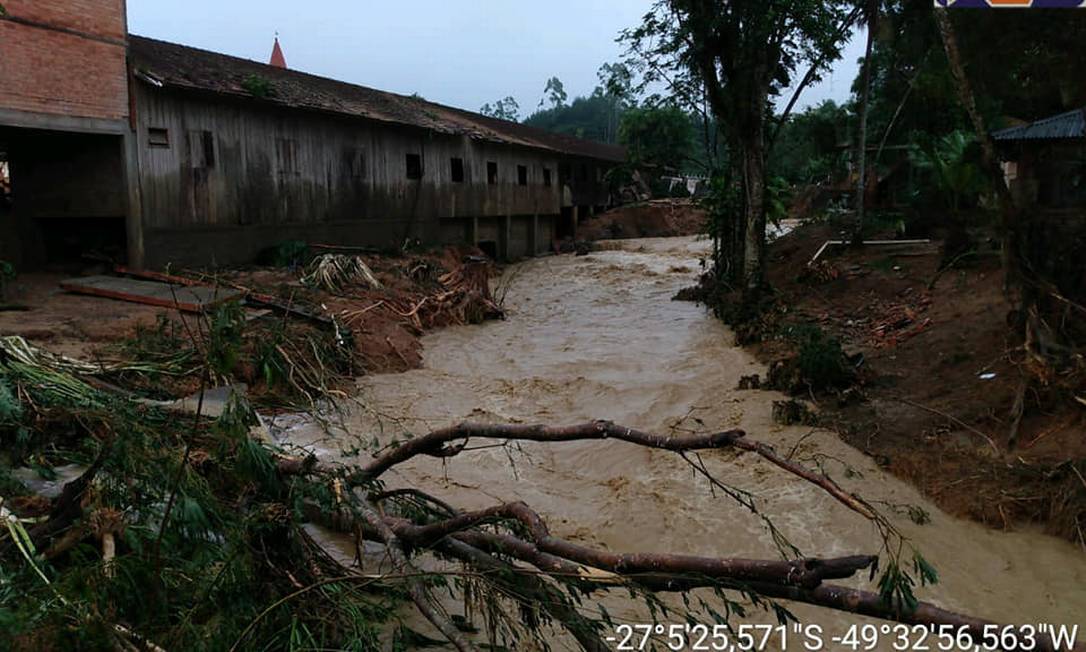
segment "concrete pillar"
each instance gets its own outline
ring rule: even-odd
[[[470,219],[468,236],[470,244],[473,246],[478,246],[479,240],[479,221],[478,216],[472,216]]]
[[[539,217],[538,213],[533,213],[531,220],[529,241],[530,253],[533,256],[540,254],[540,249],[538,245],[539,239]]]
[[[501,217],[502,221],[500,233],[499,252],[499,256],[506,261],[510,260],[511,228],[512,217],[508,214]]]
[[[576,242],[578,236],[579,216],[579,206],[575,204],[572,208],[572,226],[573,238]]]
[[[126,130],[121,139],[121,155],[124,172],[124,184],[127,197],[126,226],[127,265],[135,269],[142,269],[145,261],[142,216],[142,202],[140,189],[139,166],[139,151],[137,134],[131,130]]]

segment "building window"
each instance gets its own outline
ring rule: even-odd
[[[188,133],[188,139],[189,155],[192,168],[197,169],[201,168],[208,169],[215,167],[215,156],[214,137],[212,132],[204,130],[193,130]]]
[[[465,178],[464,173],[464,163],[462,158],[456,157],[450,158],[451,172],[451,180],[455,183],[463,183]]]
[[[280,175],[298,175],[297,152],[297,142],[291,139],[285,139],[281,138],[276,140],[276,152],[277,168]]]
[[[497,183],[498,179],[498,166],[496,162],[492,161],[487,161],[487,180],[488,184],[492,185]]]
[[[169,148],[169,131],[165,128],[148,128],[148,146],[154,148]]]
[[[528,183],[528,170],[527,166],[521,165],[517,165],[517,177],[518,185],[522,186],[526,186]]]
[[[408,153],[406,156],[406,177],[411,180],[420,180],[423,176],[423,169],[421,157],[419,154]]]
[[[552,184],[551,170],[548,168],[543,168],[542,171],[543,185],[549,188]]]

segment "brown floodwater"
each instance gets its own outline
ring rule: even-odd
[[[677,426],[708,432],[736,427],[784,452],[797,445],[796,456],[812,466],[820,464],[846,488],[874,501],[921,507],[931,518],[921,526],[887,506],[883,509],[941,574],[939,585],[917,589],[919,597],[950,609],[1009,623],[1086,624],[1086,555],[1071,544],[1031,530],[1003,532],[951,517],[829,431],[779,426],[771,418],[772,402],[784,397],[772,391],[737,391],[739,376],[765,372],[763,365],[735,345],[731,331],[695,304],[670,300],[678,289],[694,282],[708,244],[689,238],[622,240],[588,256],[557,256],[535,259],[510,267],[497,285],[509,312],[507,321],[444,329],[424,337],[424,368],[402,373],[360,379],[358,404],[349,417],[350,436],[320,437],[304,426],[289,430],[290,439],[332,458],[356,435],[387,441],[408,432],[416,434],[464,420],[567,424],[602,418],[640,429],[660,431]],[[763,521],[693,476],[688,465],[674,454],[608,441],[521,446],[517,451],[488,447],[448,459],[418,458],[385,474],[389,486],[415,485],[466,508],[522,499],[542,514],[556,535],[621,552],[667,551],[700,555],[775,558],[778,551]],[[807,556],[879,553],[881,540],[873,525],[813,486],[753,456],[714,452],[701,456],[717,478],[753,493],[761,511]],[[788,605],[800,619],[836,631],[865,619],[802,605]],[[642,608],[612,594],[604,599],[609,613],[634,621],[645,619]],[[754,611],[749,619],[773,623],[773,615]],[[851,583],[876,591],[865,575]]]

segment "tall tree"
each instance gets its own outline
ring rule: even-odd
[[[633,51],[649,59],[648,73],[679,87],[703,87],[708,103],[730,149],[729,166],[740,191],[740,214],[713,234],[721,243],[725,270],[719,270],[742,289],[746,298],[755,298],[764,286],[766,159],[766,136],[771,114],[770,98],[791,85],[796,68],[806,65],[825,66],[840,56],[840,25],[848,15],[849,3],[835,0],[658,0],[639,27],[624,32],[622,37]]]
[[[865,7],[867,30],[865,52],[862,71],[862,84],[859,111],[857,147],[857,170],[858,174],[855,200],[856,224],[852,239],[855,244],[862,243],[867,182],[867,126],[872,66],[871,62],[872,52],[879,12],[879,0],[866,0]]]
[[[548,79],[545,85],[544,92],[544,96],[539,103],[538,108],[542,108],[545,102],[549,100],[552,108],[558,108],[564,106],[568,96],[564,89],[564,85],[558,77],[555,76]]]
[[[492,105],[489,103],[483,105],[479,111],[482,115],[504,120],[513,121],[519,121],[519,105],[512,96],[508,96],[499,100]]]
[[[675,106],[658,107],[632,108],[623,113],[618,132],[619,142],[627,148],[627,160],[634,166],[655,176],[668,173],[675,174],[681,172],[691,158],[693,147],[693,124],[689,116],[681,109]]]

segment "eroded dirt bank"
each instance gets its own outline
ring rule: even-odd
[[[1069,543],[1033,531],[999,532],[945,515],[910,486],[884,472],[872,460],[827,431],[777,426],[770,417],[775,392],[735,390],[739,376],[765,371],[751,355],[734,346],[731,332],[697,305],[669,300],[679,288],[693,283],[706,243],[689,238],[627,240],[584,257],[562,256],[531,260],[506,271],[508,321],[447,329],[425,336],[424,367],[400,374],[371,376],[359,381],[360,400],[367,407],[352,414],[351,432],[377,434],[384,441],[467,419],[565,424],[603,417],[631,427],[661,431],[676,426],[704,431],[738,427],[785,452],[796,446],[796,456],[810,466],[820,465],[844,486],[878,502],[940,572],[940,585],[918,590],[918,595],[948,608],[1013,623],[1078,623],[1086,609],[1086,558]],[[619,551],[669,551],[718,556],[775,557],[776,548],[762,521],[691,475],[689,467],[677,456],[607,441],[546,446],[525,445],[510,455],[502,448],[484,448],[444,461],[422,457],[386,477],[389,485],[416,485],[466,508],[507,500],[522,499],[542,513],[556,534]],[[835,555],[879,552],[880,539],[871,525],[817,489],[756,458],[721,453],[702,456],[718,478],[754,493],[759,506],[805,555]],[[296,428],[290,438],[329,456],[350,443]],[[793,611],[802,619],[832,628],[859,619],[798,606]],[[889,505],[918,506],[930,515],[930,523],[918,525]],[[608,611],[635,619],[641,617],[616,597],[607,599]]]

